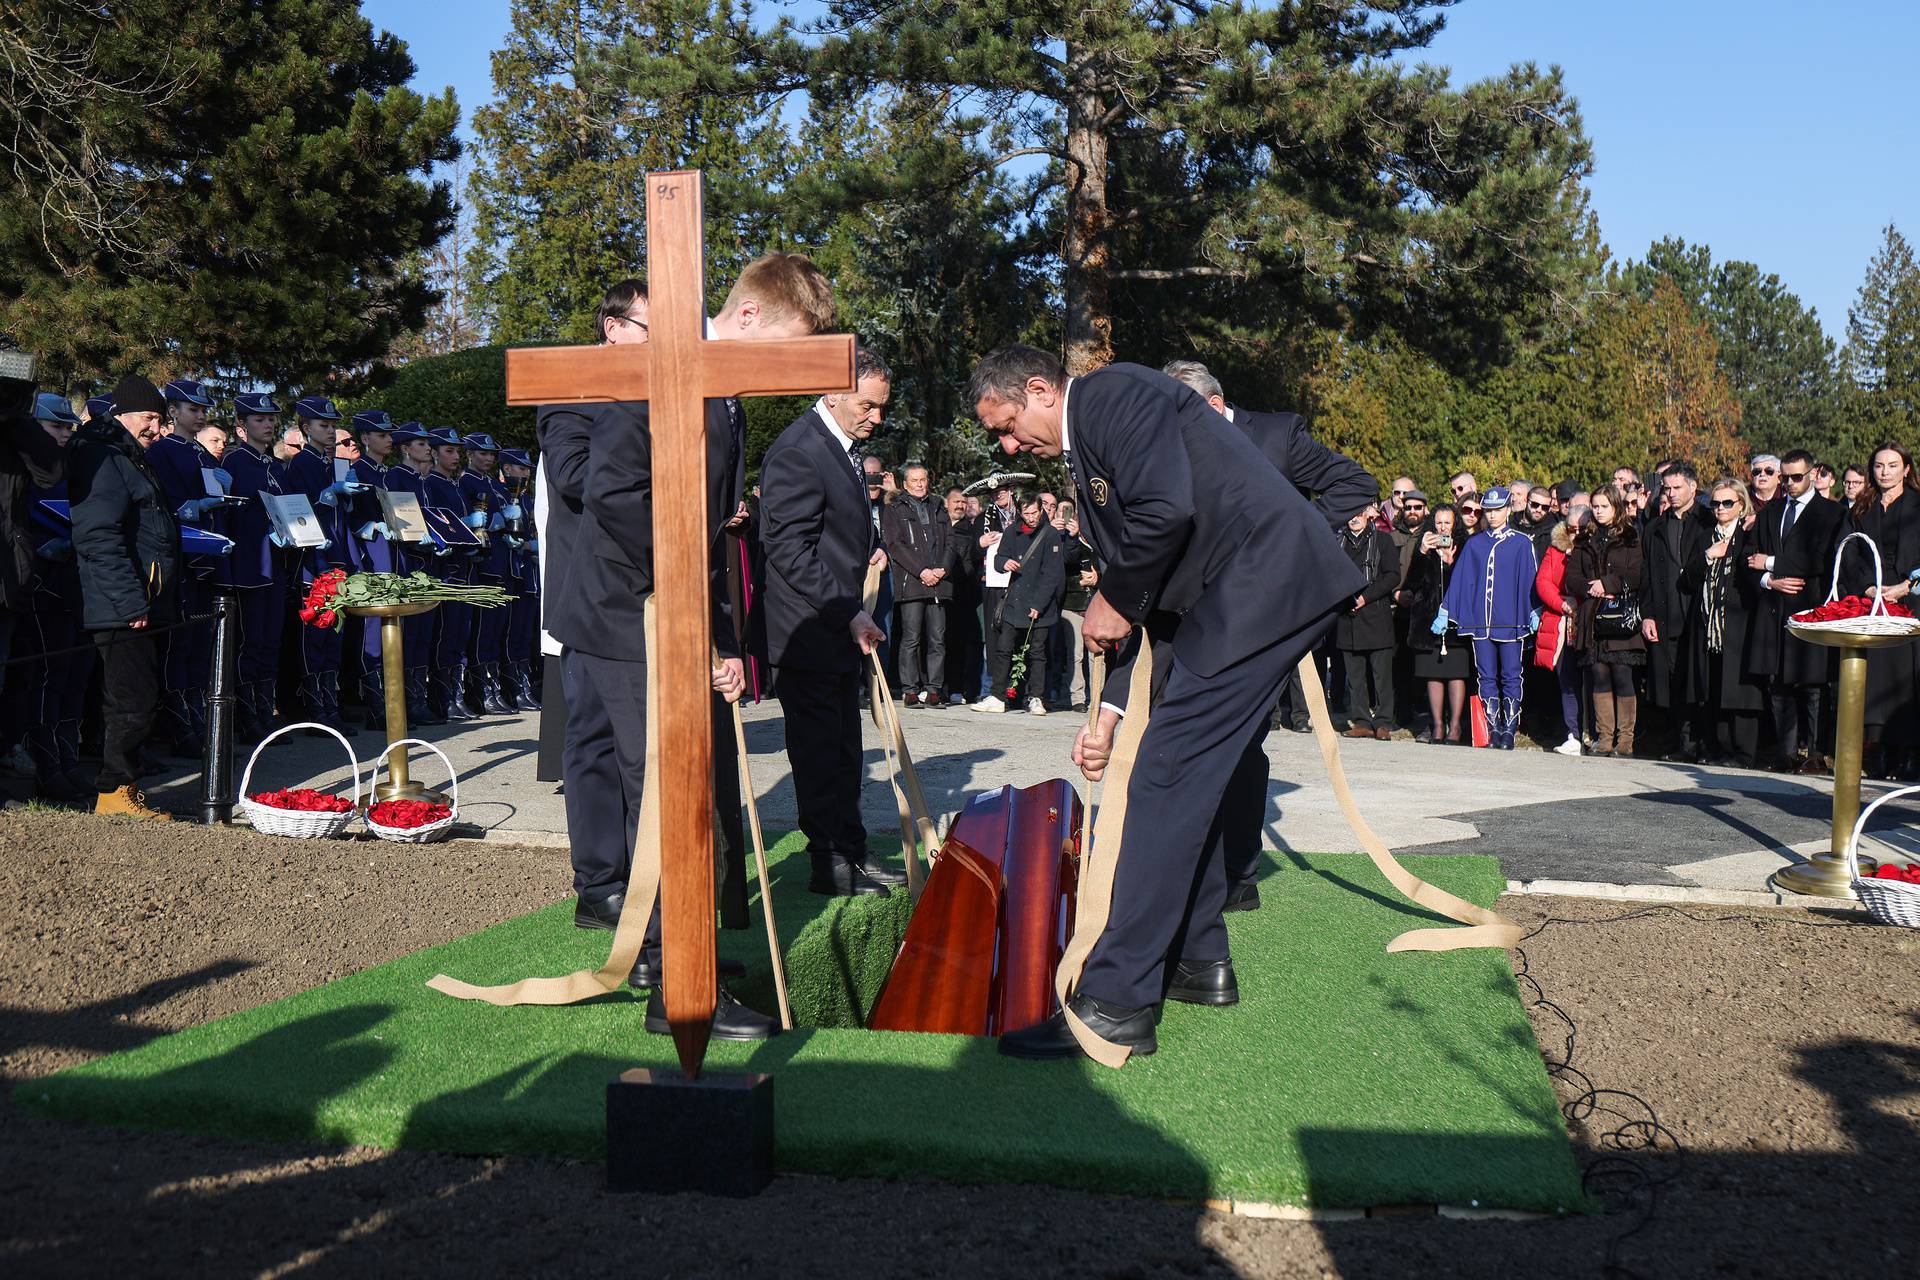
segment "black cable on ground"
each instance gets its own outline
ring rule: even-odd
[[[1627,1227],[1608,1239],[1601,1274],[1626,1280],[1638,1280],[1639,1274],[1624,1265],[1620,1256],[1627,1241],[1645,1231],[1657,1213],[1661,1192],[1685,1171],[1685,1150],[1648,1102],[1631,1091],[1601,1088],[1574,1064],[1579,1027],[1565,1010],[1550,998],[1533,975],[1525,948],[1516,946],[1516,978],[1531,995],[1531,1005],[1558,1021],[1565,1029],[1564,1046],[1558,1058],[1542,1050],[1550,1077],[1573,1088],[1574,1096],[1562,1103],[1562,1115],[1569,1124],[1613,1124],[1593,1137],[1601,1153],[1582,1169],[1582,1189],[1601,1200],[1608,1215],[1632,1215]],[[1815,928],[1851,928],[1851,923],[1811,921],[1772,916],[1694,914],[1674,905],[1655,904],[1596,919],[1549,917],[1525,935],[1523,943],[1555,925],[1582,926],[1614,924],[1668,912],[1701,925],[1752,922]],[[1648,1155],[1669,1156],[1662,1169],[1639,1157]]]

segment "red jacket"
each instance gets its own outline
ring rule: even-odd
[[[1563,595],[1563,579],[1571,537],[1563,522],[1554,529],[1550,544],[1536,573],[1534,589],[1541,606],[1540,624],[1535,638],[1534,661],[1537,666],[1550,670],[1556,668],[1564,648],[1573,641],[1574,614],[1579,602]]]

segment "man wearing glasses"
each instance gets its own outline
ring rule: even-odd
[[[1816,605],[1827,596],[1834,547],[1846,516],[1842,504],[1817,494],[1813,481],[1816,462],[1805,450],[1787,453],[1779,466],[1783,493],[1779,501],[1759,512],[1756,531],[1758,550],[1748,556],[1747,569],[1759,577],[1762,617],[1753,632],[1752,671],[1768,680],[1770,708],[1778,742],[1776,768],[1816,775],[1828,771],[1818,746],[1825,686],[1833,679],[1830,649],[1809,644],[1787,633],[1785,625],[1789,614]],[[1796,758],[1801,744],[1807,749],[1804,763]]]
[[[1462,471],[1453,476],[1449,482],[1449,487],[1456,504],[1463,500],[1468,494],[1478,492],[1479,487],[1475,478],[1471,472]]]
[[[1753,503],[1746,526],[1752,527],[1762,510],[1780,494],[1782,460],[1773,454],[1757,454],[1750,460],[1749,467]]]

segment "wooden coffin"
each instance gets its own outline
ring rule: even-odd
[[[1039,1023],[1057,1008],[1053,980],[1074,921],[1082,806],[1073,785],[1062,778],[1020,789],[1009,787],[977,797],[957,816],[932,866],[903,943],[867,1023],[869,1029],[995,1035]]]

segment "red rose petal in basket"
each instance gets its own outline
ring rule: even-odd
[[[369,811],[369,820],[377,825],[397,829],[413,829],[429,825],[453,816],[449,805],[415,800],[382,801]]]
[[[256,793],[249,798],[256,803],[273,808],[304,812],[323,812],[340,813],[349,811],[354,807],[348,799],[307,788],[298,788]]]

